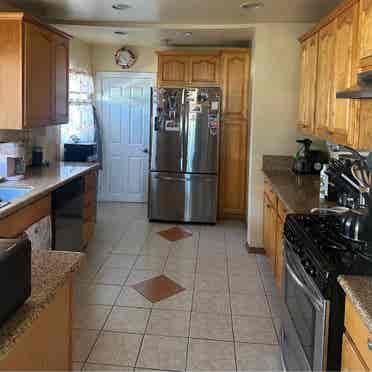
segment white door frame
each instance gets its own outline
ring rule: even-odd
[[[97,72],[95,75],[95,97],[94,99],[98,114],[98,117],[101,118],[103,117],[103,102],[102,98],[103,94],[103,83],[102,85],[104,79],[117,78],[125,79],[126,78],[130,78],[143,79],[150,83],[152,88],[156,86],[156,78],[157,74],[155,73],[126,72]],[[99,177],[98,188],[98,200],[102,200],[102,192],[101,177]],[[101,173],[101,171],[98,172]]]

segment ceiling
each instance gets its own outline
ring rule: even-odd
[[[55,25],[59,28],[73,36],[91,44],[111,44],[115,45],[122,44],[157,47],[174,46],[182,46],[187,47],[196,46],[236,46],[245,47],[249,46],[254,34],[254,30],[252,27],[248,28],[228,30],[218,29],[208,29],[204,30],[198,29],[192,29],[192,36],[186,36],[186,30],[176,29],[146,28],[141,27],[125,28],[120,28],[85,26],[72,26],[66,25],[62,27],[59,25]],[[118,30],[128,33],[127,36],[117,35],[113,33]],[[191,30],[188,27],[187,31]]]
[[[242,45],[252,38],[253,34],[249,24],[260,22],[316,22],[338,4],[341,0],[257,0],[263,3],[264,7],[243,10],[240,6],[245,0],[107,0],[7,0],[7,2],[18,8],[30,11],[35,15],[40,16],[82,40],[92,43],[105,43],[118,44],[124,41],[129,44],[150,45],[162,45],[168,43],[164,40],[169,40],[168,45]],[[113,10],[112,5],[117,3],[129,5],[129,8],[121,11]],[[114,29],[128,32],[128,36],[123,38],[113,34]],[[194,33],[191,38],[185,38],[184,32],[189,29]]]

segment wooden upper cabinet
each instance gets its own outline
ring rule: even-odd
[[[360,105],[360,121],[359,119],[360,130],[359,143],[358,148],[363,149],[367,149],[365,150],[371,149],[372,145],[372,100],[367,99],[361,100]]]
[[[0,12],[0,43],[2,47],[0,53],[1,66],[0,73],[0,81],[7,84],[1,84],[0,93],[0,129],[25,129],[68,122],[68,50],[69,36],[21,12],[14,12],[10,13]]]
[[[360,63],[362,70],[372,70],[372,0],[360,0]]]
[[[200,55],[193,52],[158,52],[158,86],[196,86],[218,86],[220,79],[220,53],[207,53]]]
[[[219,84],[220,74],[220,55],[211,56],[191,56],[190,63],[190,83],[197,85],[206,85],[210,86]]]
[[[54,113],[54,117],[55,123],[64,123],[68,122],[69,118],[68,103],[68,86],[69,78],[68,74],[69,68],[69,41],[65,38],[55,35],[54,40],[54,63],[55,67],[54,69],[55,75],[54,82],[54,107],[53,105]]]
[[[158,86],[184,86],[189,80],[189,74],[190,60],[188,56],[180,55],[159,55],[158,68]]]
[[[250,65],[250,55],[248,51],[237,52],[235,51],[224,51],[222,54],[222,76],[223,98],[223,114],[224,120],[247,120],[248,116],[248,88]]]
[[[300,87],[299,115],[298,126],[305,134],[313,134],[314,130],[315,116],[316,90],[317,79],[316,78],[317,74],[318,52],[318,34],[315,34],[301,44],[301,56]]]
[[[357,71],[359,63],[358,53],[359,49],[358,41],[359,17],[359,3],[349,8],[336,19],[335,53],[334,57],[329,63],[334,66],[334,72],[332,80],[334,82],[329,100],[329,109],[331,117],[329,121],[328,130],[329,140],[335,143],[353,146],[357,139],[354,135],[354,127],[357,121],[356,117],[359,111],[358,106],[359,102],[348,99],[335,99],[336,92],[357,85]]]
[[[337,24],[335,20],[320,30],[319,35],[319,52],[318,59],[317,82],[316,116],[316,134],[324,138],[328,138],[332,118],[334,114],[334,102],[336,98],[334,94],[334,66],[336,37],[336,30]]]
[[[53,120],[53,49],[54,39],[53,35],[50,31],[30,23],[25,23],[25,51],[26,59],[24,65],[25,77],[26,81],[25,88],[25,127],[37,127],[51,124]]]

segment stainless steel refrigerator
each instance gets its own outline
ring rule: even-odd
[[[149,219],[155,221],[190,222],[201,223],[216,223],[217,215],[218,169],[221,95],[221,90],[217,88],[161,88],[152,90],[152,111],[150,149],[149,202]]]

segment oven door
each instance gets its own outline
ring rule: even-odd
[[[299,371],[303,370],[320,371],[326,370],[327,359],[329,311],[329,303],[324,297],[317,287],[315,283],[305,271],[299,259],[293,252],[287,243],[285,249],[284,290],[284,300],[285,304],[282,322],[281,344],[282,348],[282,357],[285,368],[289,371]]]

